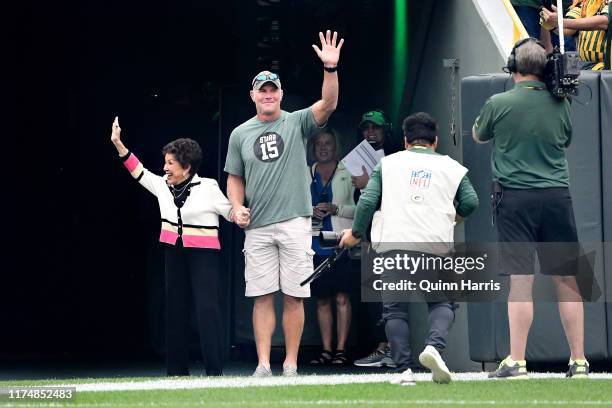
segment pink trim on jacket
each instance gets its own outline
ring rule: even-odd
[[[220,242],[217,236],[203,236],[189,235],[183,234],[182,239],[183,247],[196,248],[200,248],[221,250]],[[160,235],[159,241],[171,245],[176,245],[176,242],[179,236],[177,233],[163,229],[162,228]]]
[[[218,237],[214,236],[204,236],[182,235],[183,246],[186,247],[204,248],[215,249],[220,250],[221,246]]]
[[[176,241],[178,237],[178,234],[167,230],[162,229],[160,235],[159,241],[166,244],[175,245]]]
[[[128,159],[124,162],[124,165],[130,173],[134,171],[140,162],[136,156],[134,154],[130,153],[130,155]]]

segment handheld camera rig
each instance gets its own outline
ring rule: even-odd
[[[310,276],[300,283],[300,287],[312,282],[330,270],[335,263],[337,261],[346,253],[347,249],[337,247],[343,234],[332,231],[320,231],[319,236],[319,243],[322,248],[334,248],[334,252],[318,266]]]
[[[563,22],[563,7],[562,0],[556,0],[558,29],[559,35],[559,48],[555,47],[552,52],[548,57],[544,72],[544,81],[550,93],[555,97],[562,98],[574,96],[578,94],[578,87],[579,83],[578,78],[580,74],[580,62],[578,52],[565,52],[565,46]],[[549,6],[552,6],[552,0],[548,0]]]

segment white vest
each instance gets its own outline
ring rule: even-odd
[[[422,247],[412,247],[405,243],[452,243],[454,239],[454,230],[456,211],[454,205],[454,198],[461,181],[467,172],[466,168],[448,156],[402,151],[383,158],[381,164],[382,186],[382,199],[381,210],[374,215],[371,234],[373,247],[377,252],[399,249],[424,251]],[[428,249],[428,253],[440,253],[440,250]]]

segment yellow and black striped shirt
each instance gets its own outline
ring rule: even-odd
[[[592,70],[599,70],[603,69],[603,64],[606,45],[606,30],[595,30],[591,31],[581,30],[578,34],[578,47],[580,59],[584,61],[597,63]],[[579,5],[572,8],[565,16],[569,19],[578,19],[584,17],[588,17],[602,15],[608,16],[609,6],[605,0],[584,0],[583,6]],[[583,8],[586,12],[584,16],[582,12]]]

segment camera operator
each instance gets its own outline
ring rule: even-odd
[[[351,247],[357,244],[372,219],[382,196],[380,215],[383,223],[380,242],[447,242],[452,238],[456,215],[466,217],[478,206],[478,198],[466,174],[468,170],[453,159],[435,152],[438,142],[438,126],[429,114],[421,112],[407,117],[403,123],[405,150],[385,157],[375,168],[368,183],[359,200],[352,229],[344,230],[340,247]],[[429,330],[424,351],[419,355],[419,361],[432,372],[434,382],[445,383],[451,381],[450,373],[440,355],[446,344],[445,340],[454,319],[455,304],[451,302],[428,302],[428,320]],[[411,362],[411,354],[409,342],[408,303],[387,302],[383,292],[383,318],[393,360],[402,374],[396,383],[412,386],[415,382],[409,366]],[[415,174],[426,174],[427,183],[412,183]]]
[[[548,92],[542,78],[547,59],[543,45],[532,37],[516,43],[506,64],[515,82],[514,89],[489,97],[473,127],[473,138],[478,144],[494,140],[492,150],[493,196],[494,215],[499,241],[505,249],[511,246],[506,243],[578,242],[571,197],[569,191],[569,173],[565,150],[571,142],[572,128],[568,98],[556,98]],[[489,377],[494,378],[528,378],[525,359],[526,342],[533,317],[533,301],[531,295],[534,275],[535,244],[526,251],[500,252],[500,274],[510,275],[510,291],[508,303],[508,312],[510,335],[510,354]],[[571,352],[568,377],[585,377],[589,372],[583,349],[583,306],[575,278],[576,269],[565,270],[563,276],[555,271],[547,271],[544,253],[538,253],[543,273],[552,274],[559,300],[559,311]],[[566,256],[558,250],[557,257]]]

